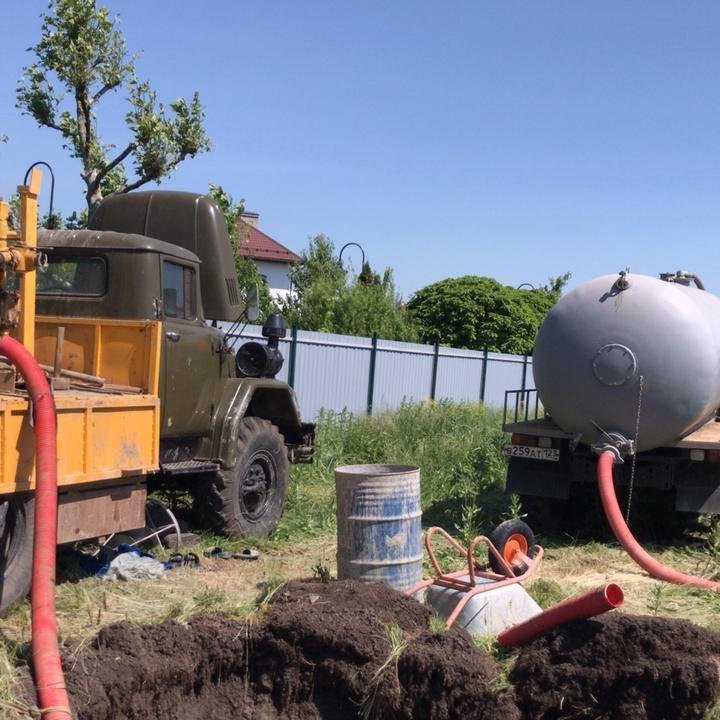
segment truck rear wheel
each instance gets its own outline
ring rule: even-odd
[[[217,471],[213,479],[210,493],[200,498],[207,526],[228,536],[266,537],[274,530],[282,515],[289,485],[289,464],[284,439],[277,428],[268,421],[260,418],[248,417],[241,422],[237,442],[235,467]]]
[[[33,530],[34,516],[34,497],[30,495],[14,495],[0,503],[0,614],[3,614],[26,597],[30,589],[32,573]]]

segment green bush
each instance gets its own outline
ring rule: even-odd
[[[318,423],[314,464],[294,467],[285,515],[274,536],[279,539],[295,539],[333,531],[335,527],[334,467],[346,464],[383,463],[418,465],[421,470],[421,491],[425,525],[437,524],[456,534],[466,536],[488,531],[506,513],[509,502],[502,491],[506,466],[501,450],[504,440],[499,412],[479,405],[439,402],[428,404],[406,404],[396,411],[371,416],[356,416],[346,412],[336,414],[324,413]]]

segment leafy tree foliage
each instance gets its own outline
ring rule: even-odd
[[[87,206],[90,213],[105,195],[133,190],[151,181],[159,181],[168,175],[184,160],[209,149],[210,144],[203,127],[204,113],[197,91],[189,101],[181,97],[165,107],[147,82],[137,79],[133,57],[128,54],[124,38],[117,28],[117,19],[111,17],[107,8],[99,8],[94,0],[50,0],[48,12],[43,15],[40,41],[29,50],[34,54],[34,62],[25,68],[17,89],[17,108],[35,119],[39,125],[60,132],[64,148],[81,161]],[[125,118],[132,139],[119,150],[113,145],[103,144],[98,133],[96,107],[105,94],[123,89],[128,93],[129,109]],[[135,178],[128,178],[125,162],[131,162]]]
[[[381,278],[366,262],[357,278],[352,278],[336,256],[333,243],[324,235],[317,235],[311,239],[308,247],[302,254],[302,261],[295,266],[292,273],[294,296],[280,303],[280,308],[289,324],[303,329],[366,336],[376,332],[383,338],[401,340],[414,340],[417,336],[416,329],[409,320],[404,305],[397,294],[391,270],[387,269]]]
[[[426,342],[437,342],[454,347],[519,354],[530,354],[540,325],[548,312],[556,302],[570,274],[549,280],[549,285],[536,290],[521,290],[501,284],[492,278],[473,276],[446,279],[419,290],[408,303],[408,309],[420,328],[420,336]]]

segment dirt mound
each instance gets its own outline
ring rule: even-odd
[[[380,584],[365,585],[347,581],[328,584],[293,583],[278,590],[262,621],[243,622],[220,616],[198,616],[187,627],[171,622],[143,628],[124,622],[104,628],[90,646],[66,652],[65,661],[70,694],[79,720],[174,720],[241,719],[254,720],[376,717],[380,718],[449,720],[457,717],[520,719],[510,692],[494,692],[497,666],[464,632],[453,630],[435,635],[428,630],[429,610]]]
[[[609,720],[686,720],[703,718],[718,696],[718,661],[720,657],[720,636],[685,621],[613,613],[600,618],[568,624],[522,648],[510,675],[516,691],[518,705],[527,716],[540,720],[558,720],[562,718],[601,718]]]

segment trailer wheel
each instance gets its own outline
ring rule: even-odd
[[[527,564],[517,557],[518,550],[529,557],[534,555],[536,544],[534,534],[530,527],[525,522],[516,519],[506,521],[497,526],[489,538],[492,543],[506,562],[511,566],[515,575],[520,575],[527,571]],[[494,572],[501,574],[505,574],[503,567],[493,553],[489,551],[489,563]]]
[[[204,516],[209,527],[231,537],[247,536],[262,538],[267,537],[275,528],[283,513],[289,482],[289,464],[284,439],[277,428],[268,421],[260,418],[248,417],[241,422],[237,441],[236,462],[233,468],[220,470],[215,473],[209,492],[200,497]]]
[[[30,495],[14,495],[0,503],[0,614],[4,614],[26,597],[30,589],[32,573],[33,530],[34,518],[34,497]]]

